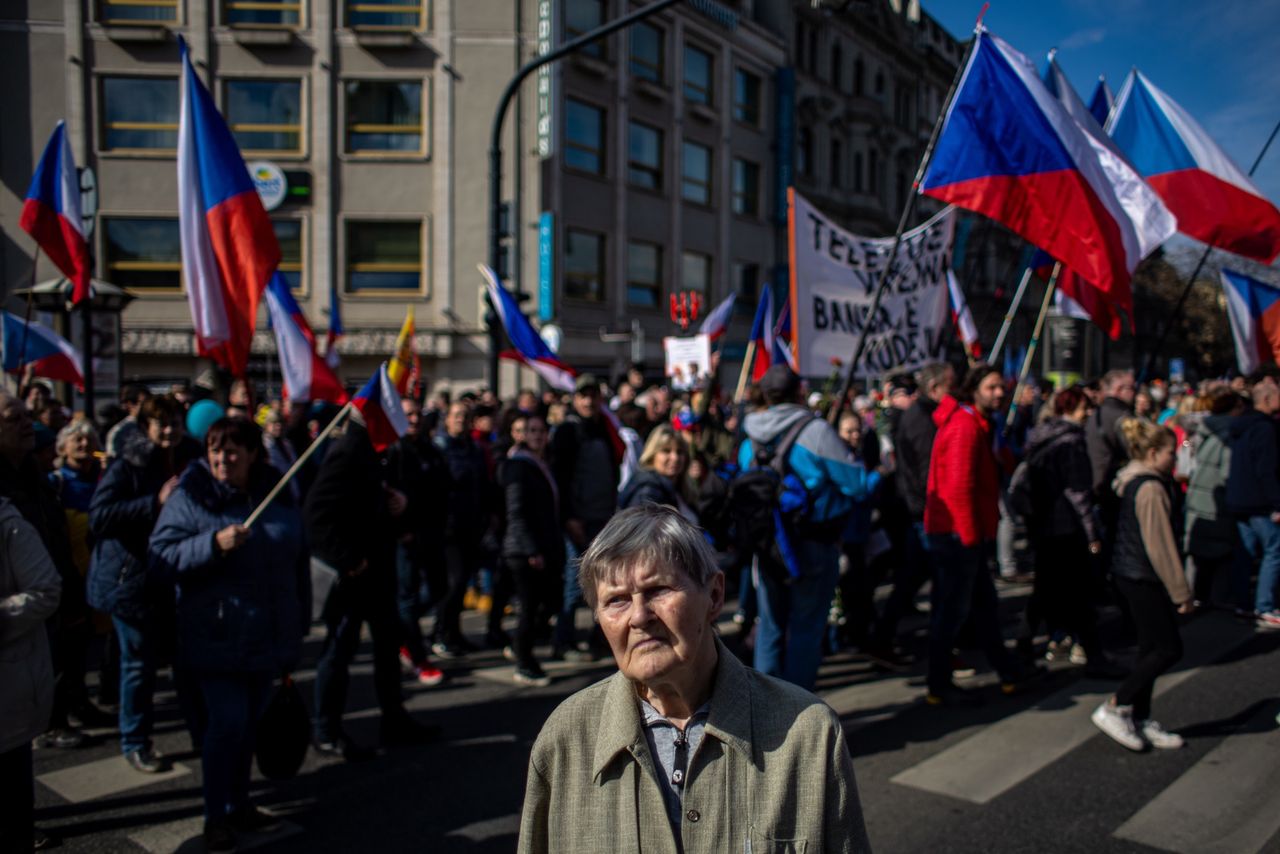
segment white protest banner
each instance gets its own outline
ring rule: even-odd
[[[904,233],[898,254],[898,263],[890,273],[891,288],[884,296],[875,318],[867,318],[886,267],[893,238],[867,238],[841,229],[794,190],[790,191],[791,294],[793,317],[793,341],[798,357],[798,374],[812,377],[829,375],[837,363],[846,372],[864,326],[869,323],[868,341],[855,376],[878,376],[916,368],[929,361],[942,358],[954,332],[951,327],[946,272],[949,267],[955,221],[952,207],[948,208],[915,229]]]
[[[700,334],[690,337],[664,337],[663,341],[665,360],[665,375],[670,379],[672,388],[676,390],[686,390],[693,387],[699,377],[709,375],[711,371],[711,349],[710,336],[706,334]]]

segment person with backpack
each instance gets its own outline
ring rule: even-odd
[[[1128,605],[1138,636],[1138,656],[1131,673],[1112,697],[1102,703],[1092,714],[1093,724],[1126,749],[1140,752],[1149,747],[1172,750],[1183,746],[1182,736],[1168,732],[1150,717],[1154,681],[1181,659],[1183,652],[1177,617],[1195,612],[1194,598],[1184,575],[1172,524],[1174,500],[1172,476],[1176,443],[1172,430],[1138,418],[1127,418],[1118,425],[1132,456],[1130,462],[1118,473],[1113,487],[1120,500],[1111,570],[1117,589]]]
[[[867,473],[832,427],[800,405],[801,379],[784,364],[771,366],[759,383],[768,409],[747,415],[744,425],[746,436],[739,453],[740,474],[731,487],[730,506],[740,528],[750,519],[752,531],[739,531],[754,541],[759,620],[754,656],[755,669],[811,690],[815,683],[829,608],[839,576],[839,539],[849,512],[869,494]],[[762,548],[762,541],[782,546],[782,551]],[[776,517],[781,523],[776,533],[769,523]],[[770,502],[769,483],[775,485]]]
[[[1245,411],[1245,399],[1225,385],[1210,394],[1209,413],[1197,428],[1193,470],[1188,483],[1185,507],[1184,545],[1189,566],[1193,568],[1193,588],[1197,602],[1206,603],[1214,600],[1215,581],[1225,582],[1229,579],[1232,562],[1240,546],[1235,519],[1226,506],[1226,493],[1231,464],[1231,430],[1236,418]],[[1235,602],[1236,607],[1244,611],[1244,602]]]

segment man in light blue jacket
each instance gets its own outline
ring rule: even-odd
[[[759,625],[754,652],[755,669],[811,690],[815,684],[827,616],[839,575],[839,536],[854,505],[868,496],[868,475],[832,426],[799,404],[801,381],[785,364],[771,367],[759,383],[769,409],[747,415],[744,424],[746,436],[739,453],[739,467],[744,471],[752,467],[758,445],[776,447],[798,422],[806,421],[787,455],[786,471],[800,480],[809,494],[809,509],[795,531],[789,532],[800,574],[786,583],[765,572],[758,572]]]

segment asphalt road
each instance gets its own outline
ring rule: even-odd
[[[819,693],[839,712],[850,736],[869,836],[876,852],[963,852],[1280,851],[1280,633],[1263,634],[1219,611],[1193,617],[1183,628],[1189,654],[1177,671],[1160,682],[1154,714],[1188,741],[1183,750],[1131,754],[1093,730],[1087,715],[1112,685],[1086,680],[1078,668],[1058,664],[1032,693],[1001,697],[982,668],[968,682],[982,689],[989,702],[969,710],[925,707],[921,665],[904,674],[882,674],[855,653],[830,657],[820,673]],[[256,800],[289,818],[283,830],[241,846],[275,852],[506,852],[514,848],[529,748],[547,715],[564,697],[613,671],[610,663],[553,666],[554,684],[538,690],[516,686],[499,652],[486,652],[446,666],[452,678],[443,686],[425,690],[405,681],[407,705],[420,719],[442,724],[445,736],[438,743],[388,752],[354,765],[310,755],[299,777],[283,784],[254,779]],[[158,781],[124,767],[111,731],[96,731],[94,744],[74,750],[38,750],[36,756],[38,824],[62,839],[62,850],[92,852],[201,851],[200,759],[192,754],[171,693],[162,692],[157,746],[176,760],[179,772]],[[375,742],[377,722],[367,644],[354,667],[348,730],[360,740]],[[1002,589],[1003,616],[1011,621],[1028,588]],[[905,622],[910,650],[923,654],[923,617]],[[1122,658],[1128,653],[1112,613],[1106,637]],[[723,633],[733,647],[742,641],[726,619]],[[480,634],[480,616],[468,613],[465,624]],[[311,687],[311,671],[297,675],[304,692]],[[318,635],[307,646],[313,661]]]

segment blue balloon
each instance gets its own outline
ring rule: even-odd
[[[186,426],[188,434],[198,441],[203,442],[209,427],[225,415],[225,409],[215,401],[208,399],[195,402],[187,412]]]

